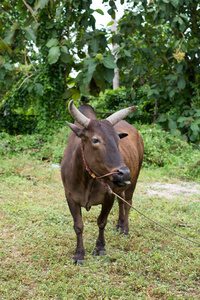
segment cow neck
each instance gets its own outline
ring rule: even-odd
[[[83,142],[81,139],[81,150],[83,161],[87,171],[90,175],[92,178],[96,178],[96,175],[91,171],[86,162],[84,152],[83,146]]]
[[[87,164],[84,153],[83,145],[83,141],[81,139],[81,151],[84,164],[87,171],[94,180],[94,178],[96,179],[100,179],[107,176],[115,174],[119,174],[121,172],[115,171],[117,172],[112,172],[105,174],[101,176],[96,176],[90,169]]]

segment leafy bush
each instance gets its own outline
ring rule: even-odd
[[[149,115],[145,110],[142,104],[142,101],[140,96],[140,92],[137,91],[132,89],[127,89],[124,87],[120,88],[118,88],[114,90],[108,90],[104,93],[100,93],[99,97],[92,97],[91,100],[91,104],[94,108],[97,111],[101,111],[113,113],[117,111],[126,107],[133,106],[138,106],[138,109],[130,114],[130,115],[126,117],[126,120],[131,123],[136,122],[148,123],[151,122],[152,116]],[[102,114],[100,118],[105,118],[109,115],[105,114],[106,115]]]
[[[144,156],[143,167],[151,167],[149,166],[163,167],[168,169],[175,174],[182,177],[191,178],[195,179],[199,177],[200,179],[200,152],[197,145],[187,143],[181,139],[181,135],[179,131],[174,132],[174,134],[164,130],[158,125],[155,124],[150,126],[148,125],[136,125],[142,135],[144,142]]]
[[[174,136],[169,131],[165,131],[158,125],[145,125],[135,124],[142,136],[144,141],[144,157],[143,166],[144,168],[155,167],[161,167],[165,168],[174,175],[187,178],[194,179],[200,178],[200,151],[196,145],[190,144],[182,140],[178,130]],[[40,135],[36,134],[32,135],[24,135],[12,136],[6,133],[0,133],[1,142],[0,151],[0,156],[11,156],[20,154],[29,156],[36,159],[60,164],[69,134],[70,130],[67,126],[52,134],[54,135]]]
[[[173,108],[168,112],[170,113],[160,115],[157,120],[157,123],[161,124],[166,128],[172,131],[172,133],[178,129],[180,132],[183,138],[188,141],[196,142],[200,141],[200,110],[195,107],[191,108],[190,106],[182,106],[181,111]]]
[[[66,146],[70,130],[67,126],[61,129],[53,135],[41,135],[37,134],[31,135],[22,135],[12,136],[6,133],[0,133],[1,144],[0,149],[0,155],[5,156],[12,156],[20,153],[29,155],[37,159],[45,161],[60,163],[62,158],[65,147]]]

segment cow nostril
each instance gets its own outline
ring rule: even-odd
[[[118,176],[119,176],[121,180],[129,180],[131,179],[130,172],[129,168],[127,167],[123,167],[125,168],[121,168],[117,170],[118,174]]]

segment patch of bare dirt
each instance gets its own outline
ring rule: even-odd
[[[187,182],[179,184],[171,183],[165,183],[157,182],[146,186],[146,193],[150,196],[159,195],[157,196],[164,197],[171,199],[176,198],[180,196],[184,196],[186,199],[189,198],[193,197],[195,202],[196,201],[200,201],[200,184],[187,183]]]

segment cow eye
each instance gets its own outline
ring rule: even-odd
[[[92,142],[95,144],[101,143],[100,142],[100,140],[96,138],[92,138]]]

